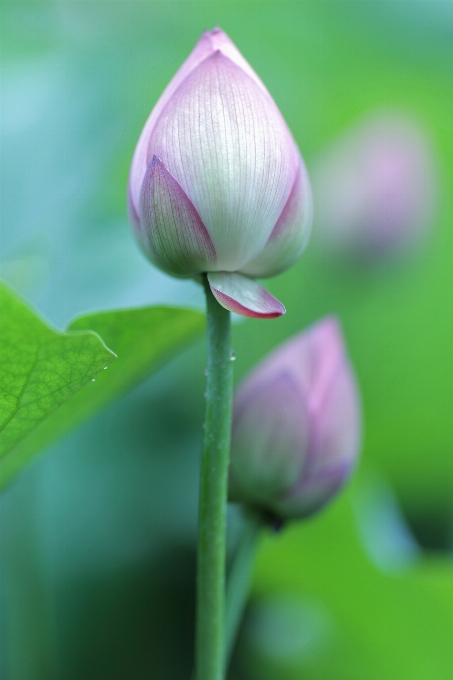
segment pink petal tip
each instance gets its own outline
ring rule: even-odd
[[[251,318],[275,318],[283,315],[286,311],[285,307],[261,285],[249,278],[236,273],[220,272],[208,273],[208,279],[212,292],[219,303],[225,308],[234,313]]]

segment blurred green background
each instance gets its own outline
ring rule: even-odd
[[[348,268],[325,257],[313,241],[296,267],[266,284],[287,307],[287,315],[276,321],[243,320],[234,326],[235,376],[238,380],[272,347],[328,312],[341,318],[363,396],[365,427],[362,462],[351,487],[320,516],[265,539],[258,558],[252,597],[230,673],[235,680],[403,680],[452,678],[453,590],[451,551],[453,546],[452,349],[453,11],[449,1],[215,2],[100,2],[1,2],[1,275],[60,329],[81,312],[165,302],[203,308],[202,292],[194,283],[172,280],[149,266],[130,236],[125,207],[125,189],[131,156],[145,119],[170,78],[189,53],[202,30],[220,24],[263,79],[290,126],[310,169],[325,145],[366,113],[386,106],[412,115],[428,132],[438,164],[439,206],[427,243],[409,257],[370,268]],[[205,349],[202,340],[151,379],[47,451],[1,497],[1,676],[5,680],[140,679],[167,680],[191,676],[198,468],[202,433]],[[232,530],[241,522],[232,508]]]

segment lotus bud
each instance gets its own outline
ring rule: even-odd
[[[359,258],[375,259],[393,253],[404,252],[417,243],[433,222],[435,197],[435,174],[429,144],[422,131],[406,116],[389,113],[379,113],[353,128],[325,150],[314,169],[313,180],[315,198],[318,207],[316,219],[316,226],[319,239],[332,253]]]
[[[360,403],[355,378],[347,356],[339,324],[335,319],[327,317],[285,343],[272,353],[245,379],[234,397],[229,494],[231,500],[259,509],[278,521],[293,518],[303,518],[317,511],[333,497],[348,479],[358,457],[361,429]]]
[[[146,122],[133,157],[128,186],[129,213],[136,237],[143,251],[156,266],[174,277],[196,277],[206,272],[213,293],[221,305],[234,312],[253,317],[275,317],[285,312],[283,305],[255,281],[254,277],[269,277],[284,271],[298,259],[306,246],[311,226],[312,201],[307,173],[299,151],[275,103],[261,81],[224,32],[217,28],[203,34],[195,48],[168,85]]]

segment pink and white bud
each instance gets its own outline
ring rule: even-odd
[[[280,273],[292,265],[302,254],[310,233],[312,209],[311,191],[303,160],[287,126],[273,100],[261,81],[230,40],[219,28],[203,34],[195,48],[171,81],[153,110],[142,132],[132,161],[128,189],[129,213],[139,244],[154,264],[175,277],[194,277],[206,272],[214,294],[224,307],[248,316],[277,316],[284,313],[284,307],[250,277],[266,277]]]
[[[403,115],[389,112],[375,114],[359,125],[355,126],[324,151],[314,168],[313,187],[317,205],[316,228],[319,239],[332,252],[354,257],[378,258],[387,254],[403,251],[418,243],[433,222],[435,209],[435,175],[433,159],[428,140],[416,124]]]
[[[245,380],[234,397],[229,499],[260,509],[281,520],[306,517],[318,510],[334,496],[348,478],[358,458],[361,435],[361,412],[357,385],[346,352],[339,323],[333,318],[327,317],[285,343],[267,357]]]

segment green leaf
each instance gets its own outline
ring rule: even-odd
[[[99,336],[91,331],[75,333],[61,333],[49,327],[20,299],[4,283],[0,285],[0,483],[4,483],[16,473],[37,449],[28,443],[34,441],[42,423],[55,418],[65,404],[73,398],[80,390],[88,388],[99,373],[115,359],[115,354],[107,348]]]
[[[67,329],[71,331],[79,331],[90,329],[96,331],[115,352],[119,358],[114,365],[98,377],[92,391],[90,410],[97,409],[122,394],[161,366],[191,341],[197,338],[205,328],[205,317],[202,313],[186,309],[166,307],[149,307],[135,309],[96,313],[77,318]],[[80,402],[80,412],[84,411],[84,403]]]
[[[22,301],[5,286],[0,285],[0,488],[12,479],[44,447],[146,377],[201,332],[204,327],[204,315],[190,310],[160,307],[105,312],[84,316],[71,323],[65,334],[50,328]],[[118,358],[112,365],[116,353]]]
[[[254,588],[259,604],[268,602],[299,603],[301,608],[300,622],[303,629],[304,611],[308,629],[300,632],[309,640],[314,624],[321,632],[310,649],[302,641],[298,651],[296,642],[287,658],[275,656],[263,643],[263,636],[250,631],[251,651],[256,663],[255,676],[263,680],[272,680],[282,677],[289,680],[305,677],[335,680],[372,680],[409,678],[419,680],[431,677],[442,680],[453,677],[453,658],[451,654],[451,641],[453,633],[453,574],[450,562],[421,560],[419,564],[398,573],[385,573],[372,564],[361,546],[349,493],[326,512],[306,523],[294,523],[280,536],[271,536],[264,541],[257,561]]]

